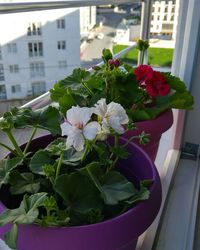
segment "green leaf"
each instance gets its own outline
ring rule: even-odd
[[[8,231],[4,236],[6,244],[12,249],[17,249],[17,245],[16,242],[17,244],[18,232],[18,226],[16,223],[12,226],[11,230]]]
[[[1,188],[2,184],[7,184],[9,179],[10,172],[17,167],[22,164],[23,160],[21,157],[14,157],[16,158],[8,159],[4,159],[0,161],[0,186]]]
[[[20,207],[16,209],[7,209],[2,213],[0,215],[0,226],[3,226],[9,223],[14,222],[16,218],[18,218],[23,212],[24,214],[24,209],[21,207]]]
[[[81,151],[76,151],[74,148],[70,147],[72,148],[68,148],[64,153],[64,154],[63,164],[74,166],[78,166],[84,157],[85,156],[86,148]]]
[[[82,81],[86,80],[90,74],[89,71],[85,70],[86,69],[77,68],[75,69],[74,69],[71,75],[67,77],[63,80],[59,81],[59,84],[65,86],[73,88],[73,86],[78,84],[82,83]]]
[[[40,184],[39,181],[35,180],[34,179],[34,175],[31,173],[21,173],[15,170],[11,172],[9,178],[9,183],[11,184],[10,191],[13,194],[22,194],[26,192],[31,193],[36,193],[38,192],[40,188]]]
[[[3,117],[0,121],[0,130],[5,131],[3,132],[10,131],[13,127],[13,123],[8,121],[4,118]]]
[[[56,108],[51,106],[48,106],[41,109],[33,110],[30,108],[15,108],[11,109],[11,111],[4,114],[4,117],[7,122],[11,124],[16,128],[32,127],[36,127],[44,129],[49,131],[53,134],[61,134],[60,122],[61,118],[59,112]]]
[[[56,192],[60,194],[60,195],[69,206],[72,210],[82,213],[86,213],[87,212],[91,210],[89,209],[97,209],[101,207],[102,206],[102,202],[99,191],[98,190],[90,179],[85,175],[80,172],[75,172],[71,174],[70,175],[66,174],[59,176],[56,180],[55,187],[54,187]]]
[[[39,214],[39,212],[38,207],[43,206],[45,201],[47,197],[47,193],[39,193],[29,196],[25,194],[19,208],[15,209],[8,209],[4,211],[4,212],[0,214],[0,226],[7,224],[12,222],[14,224],[12,229],[11,230],[11,231],[6,234],[6,243],[11,247],[15,249],[16,249],[17,234],[18,230],[17,225],[20,224],[31,224],[35,222]]]
[[[44,129],[50,131],[53,135],[60,134],[61,134],[61,130],[60,125],[61,121],[61,117],[58,110],[55,107],[49,106],[42,109],[39,109],[35,111],[37,120],[36,121],[35,125],[39,128]]]
[[[27,207],[29,210],[39,208],[37,207],[43,206],[45,201],[47,198],[47,193],[43,192],[35,194],[34,194],[28,197],[27,200],[27,205],[28,205]]]
[[[56,84],[52,90],[50,90],[51,95],[51,99],[59,103],[59,107],[61,111],[64,115],[66,115],[66,111],[72,107],[73,106],[78,106],[76,105],[82,106],[86,106],[87,104],[86,100],[86,96],[83,95],[84,91],[83,89],[82,91],[82,86],[77,89],[72,89],[69,87],[63,86],[65,85]]]
[[[136,193],[136,190],[132,183],[128,181],[125,177],[118,172],[116,171],[110,171],[105,177],[104,183],[102,187],[103,190],[106,197],[105,203],[108,205],[116,205],[120,202],[130,198],[131,197]]]
[[[183,92],[181,93],[174,93],[170,98],[170,104],[171,108],[183,109],[190,110],[193,108],[193,99],[192,95],[188,92]]]
[[[105,63],[107,63],[109,59],[112,59],[113,57],[111,51],[108,49],[103,49],[102,54],[102,58]]]
[[[45,175],[43,169],[43,167],[47,164],[53,164],[54,162],[54,161],[51,157],[50,153],[44,150],[40,150],[36,152],[33,156],[30,162],[30,163],[29,167],[32,172],[37,174],[44,175]]]
[[[150,194],[149,190],[145,187],[141,187],[139,191],[129,199],[130,200],[125,201],[125,203],[131,205],[131,206],[136,203],[140,201],[143,201],[148,199],[150,195]]]
[[[153,182],[153,180],[151,179],[144,179],[146,180],[142,180],[140,183],[140,187],[144,187],[149,188]]]
[[[180,80],[181,79],[175,76],[171,75],[171,73],[167,72],[161,72],[164,76],[167,81],[167,82],[171,87],[172,89],[177,91],[178,92],[185,92],[186,90],[186,86],[184,82]]]
[[[52,154],[55,155],[61,156],[59,155],[66,150],[66,139],[64,138],[58,138],[56,139],[48,145],[45,149],[45,151],[47,151]]]

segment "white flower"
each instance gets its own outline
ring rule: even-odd
[[[66,142],[67,146],[72,146],[78,151],[79,151],[83,150],[85,142],[85,139],[89,140],[93,140],[96,136],[99,130],[100,130],[100,126],[98,122],[92,121],[94,122],[89,122],[90,119],[92,114],[92,109],[84,107],[84,108],[77,107],[73,107],[67,111],[66,118],[67,118],[65,122],[61,124],[62,136],[66,135],[68,136]]]
[[[113,102],[112,102],[107,105],[105,99],[102,99],[98,101],[93,110],[94,113],[101,117],[102,121],[102,129],[107,135],[110,131],[110,127],[111,128],[115,131],[120,134],[123,134],[125,131],[124,127],[121,125],[127,124],[128,122],[128,117],[125,110],[124,109],[120,104]]]

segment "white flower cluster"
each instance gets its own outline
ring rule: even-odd
[[[61,124],[62,136],[66,135],[67,137],[66,142],[67,146],[72,146],[77,150],[75,151],[79,151],[84,150],[85,140],[91,140],[98,139],[102,140],[106,139],[108,134],[110,134],[110,129],[112,129],[119,134],[123,134],[125,131],[123,125],[128,123],[128,117],[123,107],[119,103],[112,102],[107,105],[105,99],[102,99],[97,102],[93,108],[81,107],[77,106],[72,108],[67,111],[66,117],[66,121]],[[92,114],[96,114],[98,117],[98,121],[91,121]]]

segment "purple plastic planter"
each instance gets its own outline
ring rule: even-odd
[[[156,156],[158,150],[160,139],[163,133],[165,132],[172,126],[173,122],[173,115],[172,110],[168,110],[170,111],[165,112],[156,118],[151,120],[138,122],[135,123],[137,130],[131,131],[126,132],[123,136],[125,138],[129,138],[135,135],[139,134],[143,131],[149,134],[150,134],[150,142],[146,145],[140,145],[138,141],[139,140],[134,140],[134,142],[144,149],[144,150],[149,156],[154,163]]]
[[[103,222],[91,225],[75,227],[50,227],[46,228],[36,225],[20,225],[19,227],[18,250],[53,250],[57,249],[62,250],[134,250],[137,242],[137,238],[149,227],[155,218],[159,210],[161,203],[161,182],[157,170],[147,154],[138,146],[133,143],[129,143],[128,148],[131,156],[126,160],[121,160],[119,163],[120,172],[124,174],[129,180],[137,184],[139,180],[148,179],[152,179],[153,182],[150,188],[150,198],[147,200],[139,203],[133,208],[121,215]],[[39,145],[41,147],[47,145],[51,140],[51,136],[45,136],[33,141],[32,146],[32,151]],[[8,230],[8,226],[0,227],[0,238],[3,238],[3,234]],[[0,213],[5,209],[4,205],[0,201]],[[121,143],[125,142],[125,139],[121,138]]]

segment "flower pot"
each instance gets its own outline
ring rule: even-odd
[[[137,185],[142,179],[152,179],[153,181],[150,188],[150,197],[149,199],[139,203],[126,212],[118,216],[100,223],[90,225],[70,227],[50,227],[46,228],[36,225],[20,225],[19,227],[18,250],[53,250],[57,249],[62,250],[131,250],[135,249],[138,237],[148,228],[155,218],[159,210],[161,203],[161,182],[157,171],[154,165],[146,153],[138,146],[131,142],[128,146],[130,157],[126,160],[120,160],[118,165],[120,172]],[[49,136],[45,136],[33,141],[32,146],[32,150],[38,146],[40,148],[46,146],[52,138]],[[8,228],[9,227],[0,227],[0,238],[3,238],[3,235]],[[6,208],[4,206],[0,201],[0,212]],[[121,142],[127,141],[122,137]]]
[[[156,118],[151,120],[138,122],[135,123],[137,130],[129,131],[124,134],[123,137],[128,139],[129,138],[135,135],[136,135],[140,134],[143,130],[146,133],[150,134],[150,142],[146,145],[141,145],[138,140],[133,140],[134,142],[144,149],[144,150],[149,156],[154,163],[156,157],[159,145],[160,139],[163,133],[165,132],[172,126],[173,122],[173,115],[172,110],[168,110],[170,111],[165,112]]]

